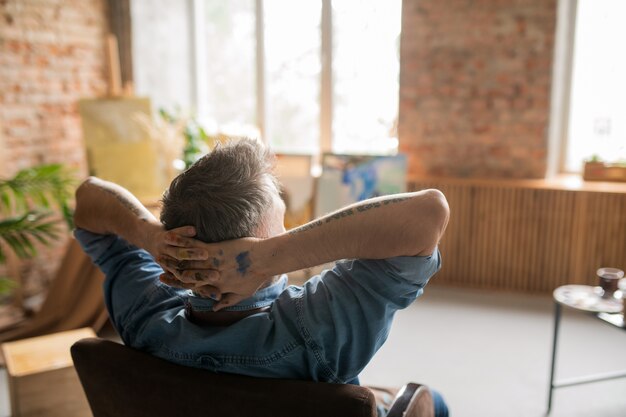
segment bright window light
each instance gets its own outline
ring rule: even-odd
[[[399,39],[401,23],[401,0],[327,0],[332,12],[322,15],[322,0],[196,0],[185,2],[170,2],[166,0],[132,0],[134,74],[137,93],[151,97],[155,108],[163,107],[171,111],[180,108],[183,114],[192,113],[211,132],[262,132],[275,151],[283,153],[316,154],[320,151],[322,138],[331,137],[333,151],[337,153],[370,154],[394,154],[398,144],[396,132],[399,88]],[[322,39],[332,38],[332,51],[322,49]],[[327,123],[322,127],[321,115],[331,117],[332,135]],[[331,100],[331,108],[322,108],[321,97]],[[325,56],[331,56],[330,66],[321,64]],[[332,83],[322,83],[330,73],[332,67]],[[257,34],[263,34],[262,43],[258,44]],[[263,31],[256,25],[263,20]]]
[[[626,160],[626,55],[623,51],[626,34],[626,2],[622,0],[578,0],[574,47],[572,83],[568,132],[569,137],[565,163],[565,171],[574,172],[581,171],[583,161],[595,155],[606,161]]]
[[[266,82],[267,106],[267,121],[266,134],[274,149],[280,152],[316,153],[319,148],[320,127],[319,110],[321,58],[321,38],[320,33],[321,1],[270,0],[264,2]]]
[[[399,76],[399,47],[401,23],[401,0],[385,1],[338,0],[333,3],[333,151],[337,153],[388,153],[397,150],[396,120],[398,112]]]

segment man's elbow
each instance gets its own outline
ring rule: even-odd
[[[448,223],[450,215],[450,209],[445,195],[440,191],[436,189],[428,189],[423,192],[424,206],[425,212],[423,212],[425,224],[423,222],[425,244],[427,252],[431,253],[438,244],[444,233]]]
[[[425,191],[430,201],[431,218],[433,225],[437,230],[440,238],[444,233],[450,217],[450,210],[448,202],[444,194],[440,190],[434,189],[430,189]]]
[[[84,225],[85,217],[89,211],[88,207],[90,199],[89,196],[92,188],[97,179],[96,177],[87,177],[78,187],[75,192],[75,197],[76,205],[74,213],[74,223],[76,227],[81,227]]]

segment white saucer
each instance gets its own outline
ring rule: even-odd
[[[623,304],[620,299],[610,298],[605,299],[601,297],[602,291],[599,287],[595,287],[584,285],[565,285],[556,289],[553,294],[555,300],[560,303],[578,309],[593,312],[603,312],[616,313],[621,312],[623,308]]]

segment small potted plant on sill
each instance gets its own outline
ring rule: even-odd
[[[603,160],[597,155],[593,155],[590,159],[585,161],[584,164],[583,179],[587,181],[609,181],[626,182],[626,160],[619,160],[615,162],[607,162]]]

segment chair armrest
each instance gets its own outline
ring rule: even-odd
[[[434,417],[434,405],[431,392],[427,386],[415,383],[408,383],[400,390],[388,412],[387,417]]]

